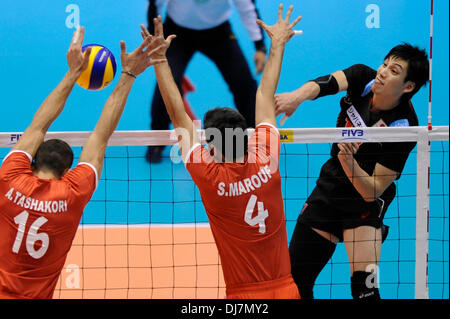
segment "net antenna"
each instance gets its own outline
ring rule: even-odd
[[[426,134],[421,134],[417,142],[418,156],[418,164],[417,197],[416,202],[417,206],[416,227],[416,261],[415,278],[416,282],[415,289],[415,299],[429,299],[428,280],[429,239],[429,213],[430,176],[431,166],[430,159],[431,141],[424,136]],[[432,49],[433,27],[433,0],[430,0],[430,47],[429,70],[429,90],[428,113],[428,122],[427,126],[428,132],[432,132]]]
[[[433,49],[432,51],[432,46],[433,40],[432,42],[433,36],[433,0],[431,0],[430,19],[430,48],[429,69],[429,92],[428,113],[428,130],[432,131],[432,55]]]

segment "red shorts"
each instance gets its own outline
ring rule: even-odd
[[[269,281],[259,282],[249,284],[237,285],[226,288],[227,299],[300,299],[298,288],[290,274],[289,275],[281,278]]]

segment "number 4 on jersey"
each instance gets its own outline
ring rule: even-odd
[[[268,216],[268,210],[264,209],[264,205],[263,202],[257,201],[257,196],[252,194],[246,206],[244,221],[251,226],[259,225],[259,232],[263,234],[267,231],[266,230],[265,220]],[[256,216],[252,218],[253,212],[257,203],[258,205],[258,209],[257,214]]]

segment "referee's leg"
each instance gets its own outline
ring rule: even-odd
[[[191,34],[183,34],[183,29],[178,28],[168,17],[164,25],[164,31],[166,36],[173,34],[178,35],[172,42],[167,52],[167,58],[175,82],[181,93],[181,87],[182,79],[188,63],[194,54],[195,50],[190,40]],[[157,84],[155,86],[154,94],[151,106],[151,130],[169,130],[170,120]]]
[[[251,73],[248,63],[228,22],[216,28],[204,33],[205,39],[205,45],[200,50],[214,62],[218,68],[227,84],[230,91],[233,95],[236,107],[246,120],[248,127],[254,127],[255,123],[255,102],[256,98],[257,84]]]

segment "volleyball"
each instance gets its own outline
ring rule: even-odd
[[[89,44],[82,47],[82,52],[85,52],[87,48],[91,47],[91,52],[88,66],[82,73],[77,81],[78,84],[83,88],[90,90],[100,90],[106,87],[113,81],[116,71],[116,62],[114,56],[111,51],[102,45],[94,44]]]

